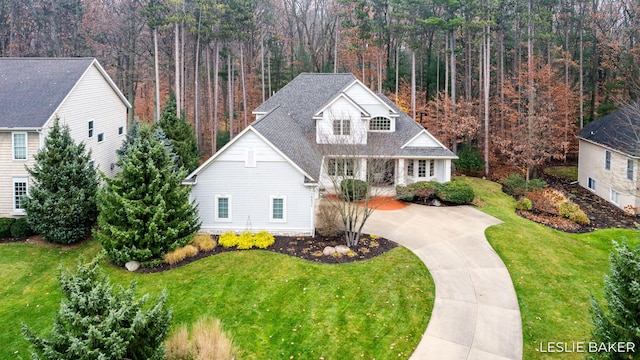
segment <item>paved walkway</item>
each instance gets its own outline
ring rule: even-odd
[[[376,211],[366,225],[364,231],[391,239],[408,248],[424,261],[434,280],[436,289],[434,308],[426,332],[410,359],[416,360],[483,359],[491,360],[506,359],[522,359],[522,328],[518,302],[510,276],[503,262],[488,243],[484,235],[484,229],[501,221],[468,206],[446,207],[433,207],[412,205],[404,209],[389,211]]]

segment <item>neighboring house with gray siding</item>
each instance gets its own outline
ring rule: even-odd
[[[20,199],[29,192],[30,180],[25,166],[31,167],[34,163],[34,156],[41,148],[55,118],[59,118],[61,123],[69,126],[71,135],[76,143],[84,142],[87,150],[91,150],[94,163],[99,170],[110,176],[115,175],[116,151],[121,145],[127,130],[127,114],[131,106],[100,64],[93,58],[0,58],[0,217],[25,215]]]
[[[314,233],[316,205],[321,192],[334,190],[330,179],[338,173],[356,172],[348,175],[363,179],[372,176],[380,180],[380,185],[394,192],[394,186],[429,180],[444,182],[451,180],[451,160],[457,157],[421,126],[404,113],[383,95],[374,93],[351,74],[319,74],[303,73],[254,110],[256,120],[186,178],[183,184],[192,186],[191,197],[197,202],[203,231],[219,233],[229,230],[238,232],[246,230],[256,231],[265,230],[275,234],[310,235]],[[344,160],[341,145],[347,145],[350,150],[364,155],[355,157],[349,152],[350,159]],[[382,170],[371,175],[374,161]]]
[[[640,204],[640,181],[638,175],[638,159],[640,159],[640,104],[634,104],[598,119],[588,124],[578,133],[579,145],[578,178],[579,184],[620,208],[636,212]]]

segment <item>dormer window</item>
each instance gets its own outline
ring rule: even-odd
[[[348,119],[337,119],[333,120],[333,135],[351,135],[351,121]]]
[[[369,125],[369,131],[391,131],[391,119],[385,117],[379,116],[371,119],[370,118]]]

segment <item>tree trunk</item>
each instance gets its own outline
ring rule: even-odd
[[[247,112],[247,99],[246,92],[245,75],[244,62],[243,43],[241,43],[240,48],[240,63],[241,83],[243,99],[243,113],[244,125],[245,129],[248,125]]]
[[[485,34],[486,44],[484,47],[484,77],[483,75],[484,85],[484,153],[485,175],[487,178],[489,174],[489,102],[490,80],[490,29],[487,25]]]
[[[160,117],[160,111],[161,107],[160,100],[160,94],[159,81],[160,83],[159,75],[158,44],[157,27],[153,29],[154,52],[154,76],[155,82],[154,86],[155,98],[155,103],[154,120],[155,122],[159,121]]]
[[[206,47],[206,65],[207,63],[206,69],[207,73],[206,77],[207,81],[207,104],[208,112],[207,121],[210,126],[213,130],[213,96],[212,92],[211,71],[211,50],[209,44]],[[212,138],[211,144],[212,148],[211,155],[215,154],[215,146],[214,148],[215,143]],[[210,132],[213,138],[213,131]]]
[[[415,120],[416,118],[416,83],[415,62],[415,53],[412,49],[411,56],[411,103],[412,119]]]
[[[219,43],[217,40],[215,45],[214,68],[214,86],[213,93],[214,91],[213,99],[214,103],[213,108],[213,125],[212,154],[215,154],[217,150],[218,124],[218,118],[219,84]]]
[[[177,21],[174,25],[174,33],[175,37],[174,42],[174,53],[175,75],[175,85],[176,107],[176,114],[179,119],[181,116],[181,109],[180,105],[181,103],[180,78],[180,62],[179,25]]]
[[[231,59],[232,57],[231,47],[229,47],[229,51],[227,59],[227,65],[228,75],[227,79],[228,91],[228,104],[229,126],[228,130],[229,134],[229,140],[233,139],[234,129],[234,106],[233,91],[234,87],[233,82],[234,74],[233,76],[232,61]]]
[[[201,13],[198,20],[198,31],[196,43],[195,55],[194,78],[194,124],[197,143],[200,150],[202,147],[202,133],[201,129],[200,108],[200,104],[199,75],[199,65],[200,43],[200,35]]]
[[[262,102],[264,103],[266,99],[265,88],[265,71],[264,58],[265,60],[264,53],[264,40],[262,36],[261,37],[261,74]]]

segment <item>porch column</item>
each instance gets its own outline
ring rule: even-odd
[[[406,182],[405,175],[405,160],[403,159],[398,159],[397,162],[396,183],[398,185],[405,186]]]
[[[444,161],[443,159],[444,165],[444,177],[443,182],[447,182],[451,181],[451,159],[445,159]]]

